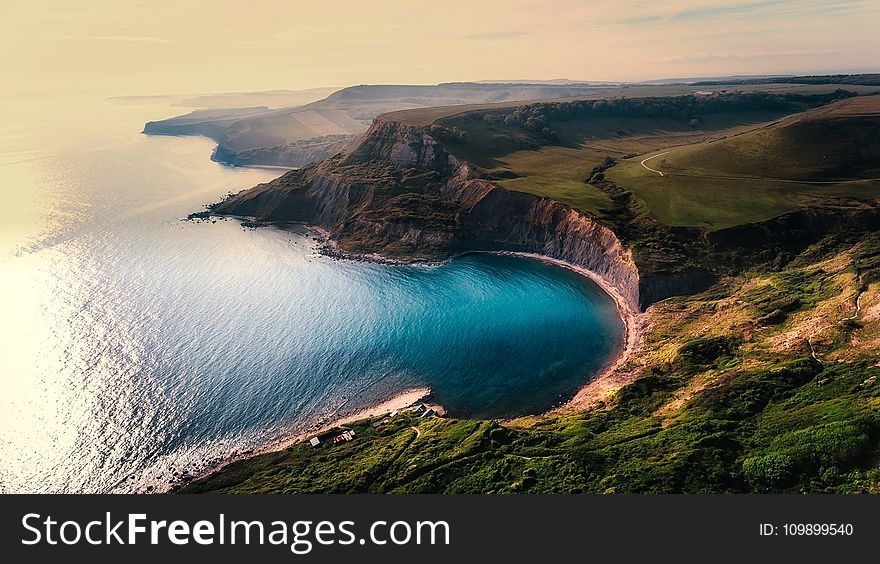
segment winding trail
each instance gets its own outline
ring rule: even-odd
[[[421,435],[421,431],[416,427],[414,426],[409,427],[416,432],[416,436],[414,440],[414,441],[419,439]]]
[[[645,158],[640,163],[641,166],[650,171],[658,174],[659,176],[663,177],[666,175],[661,171],[657,170],[646,165],[646,162],[655,158],[663,156],[674,151],[669,150],[662,153]]]
[[[807,112],[797,112],[784,116],[769,122],[764,123],[752,128],[748,128],[731,135],[723,135],[718,138],[711,138],[695,143],[687,143],[666,151],[646,158],[641,161],[639,164],[647,170],[655,173],[662,177],[666,177],[666,173],[650,167],[645,164],[648,161],[668,154],[682,148],[690,147],[702,144],[709,144],[726,139],[729,139],[750,133],[762,129],[769,128],[786,120]]]
[[[820,181],[818,180],[808,180],[788,179],[754,176],[710,175],[687,174],[682,172],[666,173],[648,166],[646,162],[673,152],[678,149],[666,151],[646,158],[640,161],[640,165],[647,170],[655,173],[662,177],[673,176],[691,178],[698,178],[720,180],[727,180],[746,181],[787,183],[801,185],[835,185],[859,183],[872,182],[879,182],[880,178],[858,178]]]

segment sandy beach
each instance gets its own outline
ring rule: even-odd
[[[429,398],[432,389],[425,387],[405,390],[395,394],[389,398],[370,405],[350,414],[335,418],[326,423],[318,425],[306,431],[285,438],[277,442],[262,447],[253,454],[282,450],[294,444],[337,427],[361,420],[388,414],[390,412],[403,410]]]

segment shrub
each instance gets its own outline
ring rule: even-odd
[[[795,467],[795,463],[788,455],[781,453],[771,453],[761,456],[757,456],[746,459],[743,463],[743,475],[752,488],[759,491],[774,490],[781,489],[790,484],[792,480]]]
[[[679,348],[678,359],[681,363],[692,366],[706,366],[714,364],[721,357],[731,355],[736,346],[734,339],[724,336],[722,337],[716,337],[698,338],[687,341]]]

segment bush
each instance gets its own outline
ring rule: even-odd
[[[698,338],[690,340],[684,343],[679,350],[678,356],[678,360],[686,365],[697,366],[706,366],[714,364],[718,359],[724,356],[730,356],[736,347],[734,340],[729,337],[709,337],[707,338]]]
[[[743,463],[743,475],[752,488],[759,491],[782,489],[791,483],[795,468],[795,463],[788,455],[780,453],[772,453],[765,455],[748,458]]]

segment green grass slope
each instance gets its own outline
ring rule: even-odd
[[[880,97],[867,97],[843,101],[830,108],[825,108],[741,135],[674,151],[661,159],[653,167],[672,175],[711,176],[724,176],[742,178],[766,178],[799,181],[824,182],[880,178]]]

